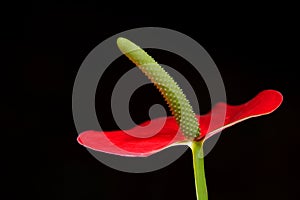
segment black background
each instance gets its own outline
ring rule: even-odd
[[[23,84],[11,84],[17,92],[23,87],[22,94],[7,89],[7,93],[16,97],[3,110],[6,122],[14,118],[11,113],[21,110],[23,115],[22,131],[17,132],[30,141],[24,149],[37,156],[31,160],[17,160],[15,174],[26,175],[26,178],[10,178],[12,174],[7,174],[7,185],[25,189],[20,192],[16,189],[8,194],[12,197],[32,192],[31,197],[44,199],[196,199],[194,186],[191,151],[188,151],[174,163],[163,169],[154,172],[142,174],[134,174],[117,171],[102,164],[76,142],[77,133],[72,118],[72,89],[76,74],[83,60],[93,48],[107,38],[117,33],[133,28],[150,26],[170,28],[181,32],[191,37],[202,45],[212,57],[221,72],[226,89],[228,104],[242,104],[264,89],[275,89],[283,93],[284,101],[280,108],[270,115],[252,119],[225,130],[214,149],[205,159],[207,183],[210,200],[221,199],[297,199],[298,179],[295,172],[300,135],[296,125],[298,117],[296,104],[299,100],[298,84],[296,80],[297,75],[295,70],[298,64],[292,61],[296,54],[293,48],[296,44],[293,37],[296,24],[292,15],[283,15],[281,10],[267,12],[263,9],[246,11],[241,8],[238,13],[227,13],[216,15],[217,11],[201,16],[198,11],[190,15],[179,12],[168,14],[161,10],[154,14],[140,13],[122,14],[102,5],[73,3],[54,3],[47,5],[32,4],[28,10],[22,12],[22,16],[9,19],[8,27],[4,32],[3,43],[8,53],[17,51],[21,56],[20,60],[4,55],[12,65],[21,61],[24,67],[22,70]],[[154,102],[163,102],[154,89],[146,88],[149,94],[153,94],[153,99],[144,99],[142,93],[137,93],[130,109],[134,119],[139,122],[147,119],[148,107]],[[106,96],[101,98],[97,92],[97,112],[109,112],[101,109],[109,97],[109,92],[113,85],[109,79],[109,75],[121,76],[126,70],[118,70],[116,63],[106,75]],[[166,54],[153,50],[153,56],[160,62],[179,67],[184,61]],[[116,128],[114,121],[108,117],[100,121],[107,130]],[[205,94],[198,98],[204,111],[208,111],[210,106]],[[189,79],[197,89],[197,78],[191,76]],[[125,58],[118,62],[133,67]],[[19,157],[24,158],[23,150],[17,149]],[[14,22],[20,23],[22,28],[16,28]],[[140,106],[141,99],[145,106]],[[12,126],[13,131],[19,129]]]

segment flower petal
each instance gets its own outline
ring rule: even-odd
[[[234,106],[223,103],[219,103],[214,106],[213,110],[209,113],[200,117],[200,123],[201,129],[205,134],[205,140],[212,136],[225,129],[235,124],[250,118],[264,115],[269,114],[278,108],[282,102],[283,98],[282,94],[280,92],[273,90],[264,90],[257,95],[249,101],[243,104]],[[218,119],[218,113],[222,113],[225,108],[226,110],[225,122],[222,122],[224,118]],[[212,112],[214,115],[213,121],[214,122],[210,123]]]
[[[142,133],[141,129],[136,127],[130,130],[123,131],[123,130],[104,132],[94,131],[92,130],[86,131],[80,134],[77,139],[79,143],[91,149],[112,154],[126,156],[148,156],[164,149],[168,147],[177,142],[184,141],[185,139],[184,135],[180,132],[176,120],[172,117],[163,117],[152,120],[151,123],[156,123],[160,124],[165,121],[165,122],[161,129],[158,133],[151,137],[135,137],[132,135],[143,135],[147,132],[153,132],[153,126],[148,126],[144,127]],[[151,122],[147,121],[140,125],[143,126]]]
[[[120,130],[116,131],[103,132],[90,130],[82,133],[78,136],[77,140],[81,145],[94,150],[117,155],[126,156],[135,156],[139,157],[148,156],[171,146],[183,144],[186,141],[177,124],[173,117],[163,117],[148,121],[140,125],[145,127],[142,128],[136,127],[130,130],[124,131]],[[208,113],[201,116],[197,115],[201,129],[201,134],[206,139],[228,127],[249,118],[268,114],[277,109],[282,101],[282,95],[278,92],[274,90],[265,90],[248,102],[244,104],[236,106],[228,105],[224,103],[219,103]],[[164,121],[164,126],[158,131],[158,133],[150,137],[135,137],[132,135],[140,135],[142,136],[153,131],[157,132],[157,130],[151,126],[145,126],[149,123],[158,124],[162,124]],[[225,121],[223,115],[222,115],[226,110]]]

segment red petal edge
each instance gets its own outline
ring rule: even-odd
[[[173,117],[163,117],[152,120],[154,123],[166,120],[164,126],[158,133],[151,137],[145,138],[139,138],[131,136],[135,134],[142,129],[134,128],[125,132],[121,130],[115,131],[103,132],[90,130],[82,133],[78,136],[77,140],[81,145],[94,150],[112,154],[124,156],[143,157],[151,155],[166,148],[184,141],[185,139]],[[280,92],[273,90],[265,90],[261,92],[251,100],[244,104],[235,106],[222,103],[217,103],[210,112],[201,116],[197,115],[200,125],[202,135],[207,139],[217,133],[224,129],[249,118],[269,114],[278,108],[282,102],[283,98]],[[224,119],[224,114],[219,117],[218,113],[223,113],[226,108],[225,122]],[[142,130],[151,132],[151,128],[146,127]],[[151,122],[148,121],[143,123],[144,125]],[[211,122],[212,114],[213,116],[213,121]]]

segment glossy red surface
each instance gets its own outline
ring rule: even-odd
[[[91,130],[86,131],[80,134],[77,139],[80,144],[91,149],[107,153],[125,156],[148,156],[164,149],[179,142],[185,141],[185,139],[173,117],[162,117],[151,121],[152,126],[145,126],[151,122],[147,121],[140,125],[144,127],[136,127],[130,130],[125,131],[121,130],[106,132],[102,132]],[[201,130],[201,136],[206,139],[226,128],[249,118],[263,115],[271,113],[279,107],[283,98],[280,92],[273,90],[266,90],[261,92],[251,100],[244,104],[235,106],[222,103],[216,104],[210,112],[204,115],[198,116]],[[163,127],[157,130],[157,126]],[[226,115],[223,114],[226,109]],[[150,134],[153,136],[146,137]],[[152,134],[157,132],[157,134]]]

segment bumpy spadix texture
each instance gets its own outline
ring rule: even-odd
[[[138,46],[127,39],[123,38],[118,38],[117,43],[120,50],[134,63],[138,66],[141,70],[154,84],[163,96],[169,107],[179,126],[185,137],[189,139],[193,139],[199,136],[200,132],[198,121],[192,108],[190,104],[182,90],[170,75],[150,56],[142,49]]]

